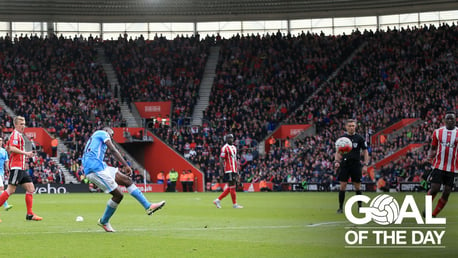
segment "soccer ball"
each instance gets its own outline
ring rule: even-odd
[[[341,154],[345,154],[349,153],[352,149],[352,143],[350,139],[346,137],[342,137],[338,139],[337,139],[335,143],[336,151]]]
[[[84,220],[85,219],[81,216],[77,216],[76,218],[76,222],[83,222]]]

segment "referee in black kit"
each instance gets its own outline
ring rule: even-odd
[[[345,124],[346,132],[340,137],[348,137],[352,142],[352,151],[343,155],[337,152],[335,154],[335,161],[334,165],[338,172],[338,179],[340,183],[339,200],[339,208],[336,213],[343,213],[343,205],[345,198],[345,194],[348,181],[350,177],[357,195],[361,195],[361,184],[362,172],[367,172],[367,168],[369,164],[370,159],[365,139],[360,135],[356,133],[356,120],[352,119],[348,119]],[[364,163],[361,165],[361,150],[364,157]],[[358,202],[358,207],[361,207],[361,201]]]

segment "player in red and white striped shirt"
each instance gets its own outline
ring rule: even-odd
[[[243,208],[243,206],[237,204],[236,199],[236,185],[238,173],[237,172],[238,163],[237,158],[237,149],[235,145],[233,145],[234,137],[232,134],[229,134],[224,137],[226,143],[221,149],[220,160],[221,168],[224,173],[224,182],[228,183],[228,186],[218,198],[214,200],[213,204],[215,204],[217,208],[221,208],[221,204],[220,201],[225,198],[230,192],[233,204],[233,208]]]
[[[430,176],[431,188],[426,195],[431,195],[433,199],[440,190],[442,183],[444,187],[442,194],[431,216],[435,217],[443,208],[447,202],[453,186],[455,177],[458,172],[458,129],[456,126],[456,114],[452,111],[448,111],[445,116],[445,126],[437,129],[433,132],[431,146],[428,156],[433,168],[433,170]]]
[[[32,212],[33,201],[33,196],[35,189],[32,179],[26,170],[25,163],[26,158],[34,156],[33,151],[24,151],[24,142],[23,135],[25,127],[25,118],[21,116],[17,116],[13,120],[15,129],[11,135],[8,144],[8,150],[11,154],[10,155],[9,167],[10,173],[8,183],[8,187],[0,196],[0,207],[16,190],[17,185],[21,185],[26,190],[25,199],[27,209],[26,220],[40,221],[43,219]]]

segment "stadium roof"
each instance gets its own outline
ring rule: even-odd
[[[304,1],[294,0],[275,1],[271,0],[53,0],[49,1],[43,0],[0,0],[0,21],[67,22],[182,22],[215,21],[268,20],[301,19],[336,17],[368,16],[432,11],[458,10],[458,0],[320,0],[308,0]]]

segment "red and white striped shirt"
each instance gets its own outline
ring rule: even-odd
[[[10,170],[15,169],[25,170],[25,159],[26,159],[25,155],[12,152],[11,152],[10,156],[9,165]],[[22,134],[16,130],[14,130],[11,135],[8,144],[9,146],[13,146],[19,149],[20,150],[24,151],[24,140]]]
[[[450,172],[458,173],[458,165],[457,161],[458,149],[458,128],[451,130],[446,129],[446,127],[437,128],[433,133],[432,141],[431,145],[435,147],[437,145],[437,149],[435,157],[433,161],[433,167],[437,169],[445,171]]]
[[[224,169],[225,173],[229,172],[233,172],[237,173],[237,149],[234,145],[230,145],[226,143],[221,149],[221,153],[220,156],[224,161]]]

